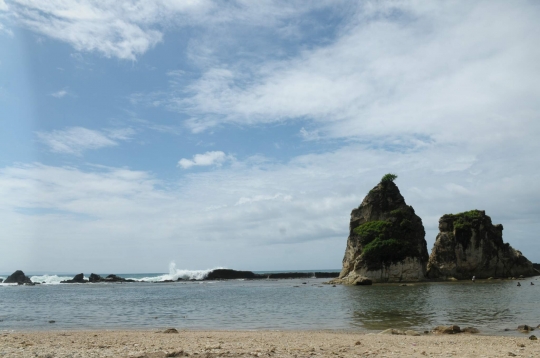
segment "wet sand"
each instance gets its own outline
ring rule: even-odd
[[[347,332],[303,331],[182,331],[176,333],[165,333],[158,331],[103,331],[51,331],[0,333],[0,357],[39,357],[43,358],[80,357],[137,357],[144,358],[181,357],[307,357],[315,356],[334,357],[506,357],[510,356],[527,357],[540,357],[540,342],[528,340],[528,334],[521,337],[470,335],[472,334],[405,336],[355,333]]]

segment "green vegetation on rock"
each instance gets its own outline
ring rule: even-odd
[[[456,214],[447,214],[443,215],[442,219],[450,218],[456,221],[456,220],[464,222],[467,221],[469,222],[475,219],[479,219],[483,216],[483,212],[478,210],[471,210],[469,211],[468,211]]]
[[[371,242],[378,238],[384,238],[386,232],[391,225],[388,221],[372,221],[363,224],[358,227],[354,229],[354,233],[358,235],[360,239],[360,243],[363,245],[367,245]]]
[[[442,217],[444,219],[451,219],[453,223],[454,234],[457,242],[461,244],[464,250],[468,249],[472,235],[473,223],[482,218],[483,212],[475,210],[468,211],[456,214],[447,214]]]
[[[413,225],[410,219],[411,213],[404,208],[400,208],[390,212],[391,217],[387,220],[371,221],[364,223],[353,230],[353,233],[357,235],[359,242],[362,246],[362,257],[367,262],[369,267],[376,267],[382,264],[386,265],[404,260],[407,257],[414,256],[414,251],[409,243],[409,239]]]
[[[381,182],[382,183],[394,182],[395,178],[396,180],[398,176],[395,174],[390,173],[386,174],[382,177]]]
[[[363,257],[368,263],[375,264],[382,263],[387,264],[404,260],[408,255],[410,250],[409,245],[405,241],[392,238],[387,239],[377,238],[363,248]]]

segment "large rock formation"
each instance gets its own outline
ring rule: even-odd
[[[458,279],[470,279],[474,276],[478,278],[520,276],[531,276],[536,274],[532,263],[523,256],[521,252],[514,249],[508,244],[503,242],[502,235],[503,228],[501,224],[493,225],[490,217],[485,215],[485,211],[474,210],[457,214],[448,214],[441,217],[439,221],[439,231],[427,267],[427,273],[429,278],[447,279],[452,277]]]
[[[16,283],[20,285],[25,284],[32,284],[32,282],[29,277],[26,276],[23,271],[19,270],[16,270],[15,272],[5,279],[4,283]]]
[[[348,284],[364,284],[370,280],[374,282],[389,282],[418,281],[424,279],[428,255],[424,229],[421,219],[415,213],[413,208],[407,205],[398,188],[393,181],[394,177],[389,180],[386,175],[377,186],[372,189],[364,199],[360,206],[352,211],[350,222],[350,232],[343,261],[343,267],[337,282]]]

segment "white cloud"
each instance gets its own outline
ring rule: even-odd
[[[209,151],[203,154],[198,154],[194,155],[192,160],[183,158],[178,162],[178,166],[182,167],[184,169],[188,169],[194,166],[202,166],[221,165],[224,161],[232,159],[232,156],[227,156],[224,152],[220,151]]]
[[[222,3],[206,0],[173,1],[165,0],[146,1],[142,0],[127,0],[106,2],[86,0],[74,1],[52,0],[47,1],[35,0],[13,0],[11,11],[19,24],[33,31],[70,44],[79,51],[96,51],[107,57],[116,57],[122,59],[134,60],[163,40],[164,29],[170,28],[202,25],[209,26],[232,22],[262,26],[273,26],[277,21],[322,5],[314,4],[298,5],[281,2],[268,1],[253,3],[241,1]]]
[[[108,137],[112,139],[122,140],[126,141],[127,140],[131,140],[136,133],[136,131],[132,128],[126,127],[128,128],[123,128],[105,129],[104,132],[106,132]]]
[[[109,133],[106,133],[81,127],[72,127],[64,130],[55,130],[48,132],[37,132],[36,134],[40,142],[48,146],[51,152],[80,155],[84,150],[98,149],[118,145],[117,141],[112,139],[125,140],[130,139],[130,135],[134,134],[133,130],[129,129],[113,130],[108,130]]]
[[[540,246],[536,239],[537,219],[540,214],[540,171],[534,158],[514,159],[539,148],[508,147],[500,152],[479,153],[479,159],[468,168],[442,173],[433,169],[442,160],[451,165],[467,158],[470,147],[440,146],[434,145],[416,152],[398,153],[375,149],[362,145],[353,145],[328,153],[298,156],[287,162],[237,162],[220,170],[188,173],[177,181],[160,181],[148,172],[119,168],[80,168],[47,166],[39,164],[11,166],[0,169],[0,225],[6,238],[13,241],[13,246],[5,243],[0,270],[12,270],[9,265],[34,269],[46,262],[45,270],[79,269],[108,271],[131,270],[159,270],[173,258],[184,268],[205,268],[219,266],[252,269],[286,269],[339,268],[346,244],[350,213],[386,172],[398,173],[397,183],[408,204],[412,205],[426,227],[428,248],[433,244],[437,231],[438,218],[443,214],[475,209],[485,210],[495,222],[505,225],[504,240],[523,250],[531,260],[540,261]],[[66,245],[77,252],[76,256],[65,256]],[[290,257],[286,255],[291,249],[296,253]]]
[[[51,93],[51,96],[58,98],[62,98],[68,94],[69,93],[65,90],[61,90],[53,93]]]
[[[214,61],[209,61],[200,78],[186,86],[172,83],[168,93],[156,93],[152,103],[184,113],[190,118],[184,123],[195,133],[224,124],[256,125],[288,121],[310,121],[311,132],[305,130],[301,134],[316,134],[320,137],[374,139],[393,137],[413,141],[420,137],[426,140],[448,143],[475,142],[479,145],[490,145],[524,137],[531,141],[539,135],[540,89],[536,80],[540,75],[537,59],[540,55],[540,39],[529,34],[540,32],[539,9],[526,3],[495,2],[491,1],[446,3],[442,6],[406,1],[370,3],[359,7],[349,23],[345,25],[334,41],[302,51],[297,56],[265,61],[245,59],[231,64],[215,55]]]
[[[317,130],[311,131],[306,130],[304,127],[302,127],[299,132],[301,137],[305,139],[303,140],[316,140],[320,139],[320,136]]]
[[[284,195],[280,193],[279,194],[271,195],[256,195],[252,197],[242,197],[234,204],[237,205],[241,205],[255,203],[260,201],[273,200],[281,200],[287,202],[292,200],[292,196],[290,195]]]
[[[0,0],[0,33],[4,32],[5,33],[11,36],[13,36],[13,32],[9,29],[7,29],[3,23],[7,20],[7,18],[6,13],[9,9],[7,5],[4,0]]]

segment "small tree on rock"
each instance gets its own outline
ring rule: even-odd
[[[385,183],[394,182],[395,178],[396,180],[398,176],[396,174],[388,173],[383,176],[381,180],[381,183]]]

